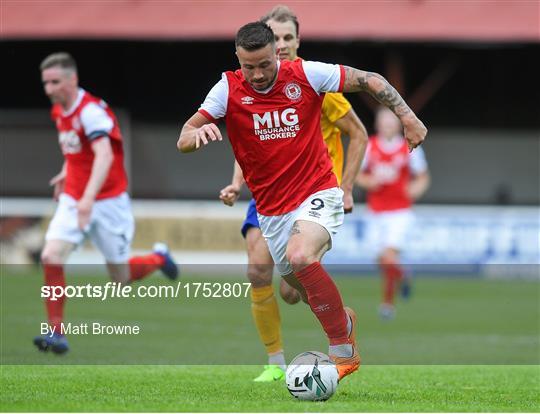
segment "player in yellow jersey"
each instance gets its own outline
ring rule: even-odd
[[[248,278],[252,284],[251,295],[253,317],[261,340],[264,344],[268,355],[269,364],[265,366],[264,371],[253,381],[266,382],[284,379],[286,365],[282,340],[279,309],[272,286],[273,261],[259,226],[255,202],[251,199],[245,222],[242,227],[242,233],[246,240],[248,256]],[[355,177],[358,171],[367,146],[368,136],[364,126],[345,97],[340,93],[327,93],[322,104],[321,122],[322,134],[328,149],[333,165],[333,170],[344,193],[344,213],[350,213],[353,208],[353,200],[352,191]],[[280,60],[294,60],[298,58],[297,51],[300,45],[298,19],[287,6],[277,6],[261,19],[271,27],[274,32]],[[239,165],[235,163],[232,183],[220,191],[220,199],[227,205],[233,205],[237,199],[244,181],[243,175]],[[280,295],[288,304],[296,304],[301,298],[299,292],[290,286],[282,278],[280,288]],[[350,140],[347,152],[347,161],[344,168],[344,151],[341,134],[349,136]]]

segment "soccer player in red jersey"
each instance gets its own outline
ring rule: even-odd
[[[42,81],[45,93],[52,102],[51,116],[56,125],[59,135],[59,143],[64,156],[62,171],[49,182],[54,188],[54,197],[59,203],[46,234],[46,242],[41,256],[46,286],[65,286],[64,265],[71,252],[88,236],[105,257],[109,273],[114,282],[127,283],[141,279],[159,268],[170,280],[178,276],[178,268],[170,256],[166,245],[157,242],[153,252],[145,256],[129,257],[131,244],[134,233],[134,220],[131,212],[130,199],[127,193],[127,178],[123,162],[122,138],[116,116],[106,103],[78,86],[77,66],[75,60],[68,53],[55,53],[45,58],[40,66]],[[65,297],[56,300],[46,299],[46,307],[51,333],[34,338],[34,344],[42,351],[50,350],[59,354],[68,351],[68,343],[61,330]]]
[[[320,115],[324,92],[368,92],[381,103],[389,107],[400,117],[411,149],[421,144],[428,131],[392,86],[381,75],[344,66],[299,60],[279,62],[273,32],[269,26],[261,22],[254,22],[244,26],[238,31],[235,44],[240,66],[239,70],[224,73],[221,79],[212,89],[199,110],[184,124],[177,145],[180,152],[192,152],[214,141],[222,141],[222,136],[215,122],[224,117],[228,137],[247,184],[256,201],[260,226],[278,270],[288,283],[299,291],[321,324],[329,340],[329,355],[335,362],[341,378],[357,370],[361,362],[355,339],[356,316],[350,308],[344,308],[340,294],[331,277],[320,264],[321,257],[331,248],[332,240],[343,220],[343,191],[339,188],[321,132]]]
[[[286,363],[281,330],[280,314],[272,283],[274,263],[261,231],[257,217],[256,202],[252,199],[249,204],[246,218],[240,230],[246,241],[248,260],[247,276],[251,284],[251,310],[259,336],[265,347],[268,357],[268,365],[264,365],[264,371],[253,380],[257,382],[267,382],[285,379]],[[368,143],[367,131],[347,99],[340,93],[326,93],[323,101],[321,115],[321,125],[322,135],[329,154],[338,183],[344,193],[343,198],[345,213],[352,212],[353,206],[352,188]],[[279,60],[297,60],[300,44],[298,18],[288,7],[281,5],[275,7],[260,20],[268,24],[274,32],[276,46],[279,51]],[[239,196],[244,180],[241,169],[236,161],[231,184],[221,190],[220,199],[227,205],[233,205]],[[300,300],[300,294],[282,278],[279,291],[285,303],[294,304]],[[350,138],[345,161],[342,138],[343,134]]]
[[[402,293],[406,298],[410,293],[410,281],[405,278],[403,269],[400,263],[400,253],[404,247],[408,229],[413,221],[412,203],[424,194],[429,186],[430,178],[424,153],[421,147],[409,153],[406,141],[402,134],[402,129],[398,118],[388,108],[382,108],[377,112],[375,125],[377,134],[371,137],[361,170],[356,179],[356,183],[367,191],[368,219],[371,226],[371,234],[375,235],[378,254],[378,262],[383,278],[383,292],[379,313],[382,319],[391,319],[395,316],[394,299],[397,284],[401,281]]]

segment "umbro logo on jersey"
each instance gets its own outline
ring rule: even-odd
[[[246,97],[241,98],[242,104],[253,104],[254,98],[249,96],[244,96]]]

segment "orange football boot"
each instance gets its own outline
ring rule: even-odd
[[[339,357],[330,355],[330,359],[335,363],[338,371],[339,376],[339,380],[359,369],[361,363],[361,359],[357,349],[356,340],[356,327],[357,321],[355,312],[349,307],[344,307],[345,311],[351,320],[352,328],[349,337],[350,342],[352,346],[353,351],[353,355],[350,357]]]

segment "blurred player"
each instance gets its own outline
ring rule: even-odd
[[[46,286],[65,286],[64,265],[71,252],[88,236],[105,257],[109,273],[114,282],[127,283],[142,279],[159,268],[170,280],[178,276],[178,268],[170,256],[166,245],[157,242],[151,254],[129,258],[134,229],[134,220],[131,212],[130,199],[127,193],[127,178],[123,162],[122,138],[116,117],[108,105],[101,99],[93,96],[78,86],[77,66],[73,58],[67,53],[55,53],[45,58],[40,66],[44,91],[53,104],[51,114],[59,133],[59,143],[65,159],[61,172],[51,180],[50,184],[54,186],[54,198],[58,200],[58,206],[46,234],[46,242],[41,256]],[[51,350],[56,353],[65,353],[68,349],[68,342],[59,330],[63,320],[64,296],[55,301],[46,299],[46,307],[51,334],[36,337],[33,342],[42,351]]]
[[[279,310],[272,285],[273,261],[259,226],[255,202],[252,198],[249,204],[247,214],[241,230],[246,242],[248,257],[248,277],[251,283],[252,314],[261,340],[266,348],[269,363],[254,381],[265,382],[284,379],[286,367],[281,331]],[[354,179],[367,145],[367,131],[347,100],[341,93],[327,93],[324,98],[322,105],[321,122],[322,134],[333,165],[333,171],[344,194],[343,199],[345,213],[351,212],[353,207],[352,191],[354,183]],[[285,6],[276,6],[272,11],[261,19],[271,27],[274,33],[279,59],[293,61],[298,58],[297,52],[300,45],[298,20],[292,11]],[[237,199],[244,181],[241,169],[236,161],[232,183],[221,191],[220,197],[226,205],[233,205]],[[289,286],[285,280],[281,278],[280,294],[287,303],[293,304],[301,300],[297,290]],[[342,133],[350,138],[347,154],[347,161],[343,175],[344,153],[341,137]]]
[[[269,26],[260,21],[244,25],[237,33],[235,45],[241,69],[224,73],[220,81],[213,87],[199,110],[184,124],[177,145],[181,152],[192,152],[214,141],[222,141],[222,135],[215,122],[224,117],[233,151],[256,202],[260,227],[279,272],[289,284],[298,290],[321,324],[329,340],[329,355],[336,364],[340,379],[358,369],[360,361],[355,339],[356,317],[351,308],[344,308],[340,294],[333,280],[320,264],[323,254],[331,248],[332,240],[343,220],[343,191],[339,188],[321,132],[320,117],[324,92],[352,92],[367,91],[381,103],[390,107],[398,114],[405,128],[407,138],[412,149],[424,140],[427,130],[391,85],[380,75],[348,67],[317,62],[278,60],[274,34]]]
[[[369,212],[369,219],[373,232],[377,236],[378,262],[383,278],[383,294],[379,312],[382,319],[390,319],[395,316],[394,297],[397,284],[401,282],[403,296],[408,296],[411,282],[405,279],[403,268],[400,264],[400,253],[405,246],[407,231],[413,219],[411,207],[413,202],[423,195],[429,186],[430,178],[424,152],[420,147],[409,153],[407,143],[402,134],[402,129],[399,119],[388,108],[382,108],[377,112],[375,126],[377,134],[371,137],[361,171],[357,176],[356,183],[367,191],[367,201]]]

